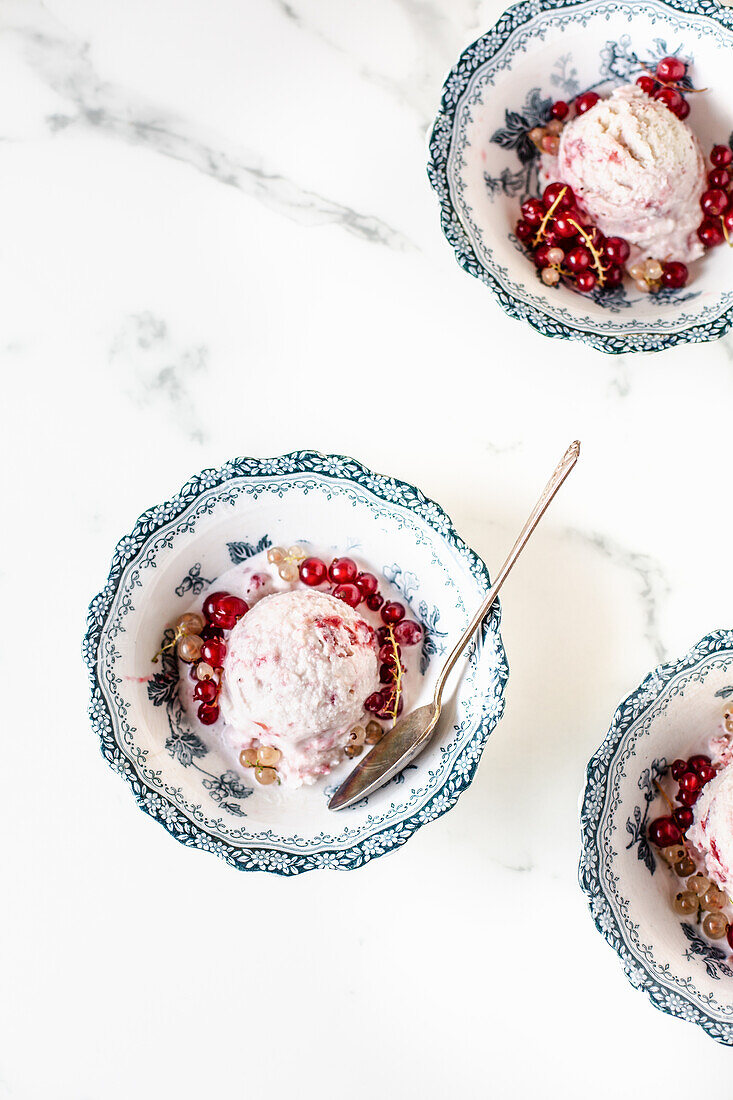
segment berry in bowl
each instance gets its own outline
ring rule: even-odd
[[[459,538],[443,510],[410,485],[372,473],[350,458],[299,452],[274,459],[238,459],[195,476],[169,501],[150,509],[118,544],[107,583],[90,607],[84,650],[92,685],[91,717],[107,761],[128,782],[140,806],[183,844],[213,852],[237,868],[290,875],[316,868],[352,869],[403,844],[420,826],[446,813],[471,781],[485,742],[502,713],[507,670],[496,612],[487,617],[466,662],[444,720],[427,750],[384,788],[338,816],[328,810],[329,799],[365,748],[376,743],[402,712],[427,703],[447,644],[459,635],[490,584],[485,565]]]
[[[634,987],[645,990],[655,1006],[672,1015],[696,1023],[719,1042],[733,1046],[733,684],[733,630],[710,633],[679,660],[654,669],[635,692],[618,707],[606,739],[589,764],[581,813],[582,841],[580,879],[598,930],[617,952]]]
[[[466,51],[446,83],[431,141],[429,175],[440,200],[443,228],[463,267],[490,286],[506,310],[548,335],[583,340],[604,351],[658,350],[676,343],[716,338],[728,330],[733,319],[733,252],[719,246],[733,243],[731,113],[725,94],[727,57],[733,45],[733,14],[723,10],[687,18],[685,1],[596,4],[541,0],[540,10],[520,4],[506,12],[496,27]]]

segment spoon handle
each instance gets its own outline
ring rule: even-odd
[[[477,628],[492,606],[504,582],[553,498],[570,473],[577,461],[580,453],[580,442],[576,440],[570,445],[553,473],[486,596],[448,657],[439,675],[435,689],[434,700],[436,708],[440,708],[442,694],[447,678],[461,653],[472,638]]]

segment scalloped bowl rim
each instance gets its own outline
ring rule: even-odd
[[[495,711],[491,714],[479,709],[474,733],[447,770],[442,782],[397,828],[389,821],[349,848],[337,848],[338,862],[327,862],[331,851],[322,847],[315,852],[293,852],[278,846],[236,847],[220,841],[159,792],[146,785],[116,739],[107,696],[101,688],[99,674],[100,651],[106,625],[127,569],[143,552],[152,534],[183,514],[198,497],[230,481],[279,474],[309,474],[324,481],[352,483],[379,501],[398,507],[407,500],[436,538],[464,558],[472,575],[484,590],[491,586],[488,570],[480,556],[460,537],[445,509],[408,482],[374,472],[353,458],[308,450],[292,452],[273,458],[236,458],[215,469],[207,468],[189,478],[172,498],[144,510],[129,533],[118,540],[106,582],[90,603],[83,652],[91,687],[89,716],[105,760],[125,779],[141,809],[160,823],[179,843],[213,852],[236,869],[268,871],[288,877],[311,870],[329,867],[351,870],[402,846],[419,828],[449,811],[472,781],[487,740],[503,714],[509,671],[500,631],[501,612],[498,601],[484,623],[484,636],[491,631],[498,661],[493,671]],[[112,740],[117,751],[109,754],[104,742]],[[384,836],[384,842],[377,847],[371,842]],[[455,771],[463,759],[459,775]]]
[[[591,916],[598,931],[620,959],[628,980],[634,988],[646,993],[652,1004],[662,1012],[694,1023],[721,1044],[733,1046],[733,1022],[709,1014],[686,996],[684,990],[665,985],[658,973],[653,973],[629,940],[626,927],[620,923],[616,909],[611,903],[594,854],[598,849],[600,831],[608,798],[608,787],[611,770],[625,741],[640,721],[664,695],[668,686],[685,673],[691,673],[718,654],[730,654],[730,664],[733,669],[733,630],[718,629],[707,634],[681,656],[658,665],[647,674],[637,688],[619,702],[605,738],[588,762],[585,783],[579,798],[579,816],[581,831],[581,852],[578,871],[579,885],[586,897]],[[602,913],[597,909],[599,897],[606,903]],[[638,710],[634,706],[637,700],[643,701]],[[679,1011],[681,1001],[685,1003],[685,1011]],[[623,719],[625,709],[629,716]]]
[[[493,271],[479,256],[452,197],[449,173],[457,112],[477,73],[495,57],[524,25],[544,15],[587,8],[594,15],[594,0],[538,0],[528,3],[519,1],[505,11],[490,29],[465,48],[443,83],[440,107],[428,137],[428,178],[439,202],[441,228],[460,266],[487,286],[504,311],[514,319],[524,321],[547,337],[582,341],[602,352],[613,354],[663,350],[679,344],[706,342],[719,339],[733,327],[733,304],[723,305],[717,315],[682,323],[681,327],[655,331],[653,326],[633,332],[614,332],[610,315],[607,326],[593,329],[580,320],[556,317],[539,302],[524,300],[512,292],[500,277],[496,265]],[[733,10],[708,0],[644,0],[647,6],[717,24],[724,32],[733,34]],[[633,0],[612,0],[615,7],[633,14]],[[441,132],[450,130],[450,139],[444,149]],[[451,86],[452,82],[460,84],[458,93]]]

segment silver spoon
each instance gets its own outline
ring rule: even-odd
[[[354,804],[382,786],[421,752],[428,742],[439,720],[442,707],[442,695],[446,681],[457,660],[492,606],[504,582],[553,498],[576,464],[580,453],[580,441],[571,444],[551,477],[487,594],[442,667],[438,677],[432,702],[408,714],[394,725],[355,768],[334,794],[329,803],[329,809],[338,810]]]

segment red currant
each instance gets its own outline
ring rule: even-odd
[[[591,253],[584,246],[577,246],[568,253],[565,258],[565,265],[570,272],[577,273],[585,270],[590,266],[592,259]]]
[[[699,773],[699,769],[704,766],[712,764],[710,757],[704,754],[696,754],[689,758],[685,769]]]
[[[680,80],[685,76],[687,69],[687,64],[677,57],[667,56],[660,60],[656,67],[656,76],[660,81],[671,82],[675,82]]]
[[[684,806],[689,807],[695,804],[700,795],[700,790],[694,791],[681,789],[676,796],[677,801]]]
[[[215,625],[225,630],[231,630],[236,624],[249,610],[248,604],[240,598],[232,595],[227,595],[219,598],[212,617]]]
[[[551,246],[546,242],[539,245],[534,254],[533,258],[535,263],[538,268],[542,268],[548,265],[547,255]]]
[[[211,725],[216,722],[219,716],[219,707],[202,702],[198,708],[197,713],[200,722],[205,725]]]
[[[647,95],[651,96],[657,87],[657,82],[651,75],[643,75],[636,79],[636,83]]]
[[[542,200],[548,210],[559,198],[555,210],[565,210],[569,209],[575,205],[575,197],[573,191],[568,185],[558,181],[550,184],[546,187],[543,193]]]
[[[218,685],[213,679],[206,679],[204,680],[199,680],[196,685],[193,692],[194,698],[208,704],[215,703],[218,693]]]
[[[720,189],[727,189],[731,181],[731,176],[729,171],[725,168],[715,168],[708,173],[708,183],[711,188]]]
[[[599,102],[600,97],[596,92],[590,91],[578,96],[575,101],[576,114],[581,115],[585,113]]]
[[[656,846],[662,848],[667,847],[673,844],[679,844],[681,840],[681,834],[678,826],[671,817],[660,817],[651,823],[648,830],[648,835],[651,842]]]
[[[726,168],[733,163],[733,150],[730,146],[722,145],[715,145],[711,151],[710,160],[714,167],[721,168]]]
[[[566,118],[569,112],[569,105],[564,101],[556,101],[550,109],[550,114],[552,118],[562,121]]]
[[[614,264],[623,264],[628,260],[630,253],[630,247],[628,243],[625,239],[618,237],[610,237],[605,240],[604,252],[607,259]]]
[[[378,593],[374,593],[366,597],[366,606],[372,611],[378,611],[384,602],[384,598]]]
[[[405,617],[406,610],[403,604],[395,601],[392,601],[385,604],[381,610],[381,616],[383,621],[387,624],[395,625]]]
[[[377,593],[378,583],[377,577],[370,573],[364,572],[360,572],[357,577],[355,583],[364,597]]]
[[[387,644],[391,644],[391,633],[389,627],[384,626],[377,629],[377,640],[380,646]]]
[[[385,662],[390,660],[394,660],[395,654],[395,649],[391,643],[386,643],[380,647],[378,654],[378,658],[380,662]],[[401,651],[399,645],[397,647],[397,656],[401,656]]]
[[[567,246],[567,241],[563,239],[553,226],[545,230],[544,237],[545,242],[549,248],[563,246]]]
[[[209,640],[214,638],[219,639],[223,639],[224,632],[221,627],[208,623],[201,633],[201,637],[205,640]]]
[[[332,584],[353,583],[356,578],[358,571],[356,564],[353,560],[347,557],[342,557],[333,560],[329,568],[328,574]]]
[[[390,684],[394,682],[396,678],[396,665],[393,659],[391,663],[389,661],[384,663],[380,666],[379,673],[380,682],[386,684]]]
[[[704,192],[700,200],[700,205],[704,214],[708,217],[714,217],[722,214],[726,209],[728,205],[728,195],[723,189],[714,188]]]
[[[689,274],[687,266],[683,263],[678,261],[670,261],[662,264],[663,270],[661,281],[663,287],[674,289],[678,289],[684,287],[687,282]]]
[[[527,242],[534,236],[535,231],[529,223],[520,219],[515,226],[515,236],[522,242]]]
[[[733,951],[733,924],[729,924],[726,931],[726,935],[728,943]]]
[[[698,768],[697,773],[703,785],[705,785],[710,782],[716,777],[717,773],[716,769],[712,765],[708,764],[709,765],[702,765]]]
[[[365,709],[371,713],[377,714],[381,711],[385,704],[385,696],[383,692],[375,692],[368,696],[365,702]]]
[[[569,210],[558,215],[553,219],[553,227],[558,236],[564,241],[577,235],[578,231],[579,217],[577,211],[573,210]]]
[[[220,638],[213,638],[205,640],[201,650],[201,658],[216,669],[222,667],[227,650],[225,643]]]
[[[653,98],[661,102],[675,113],[682,101],[682,97],[678,91],[669,87],[661,87],[654,92]]]
[[[679,104],[674,108],[670,108],[673,112],[680,120],[684,120],[689,116],[691,108],[688,100],[681,96]]]
[[[327,581],[328,573],[325,563],[320,559],[315,557],[308,557],[302,561],[299,567],[299,573],[300,579],[306,586],[317,586]]]
[[[584,229],[586,237],[591,244],[599,251],[603,251],[606,246],[606,239],[602,232],[595,226],[585,226]]]
[[[204,616],[208,622],[212,622],[216,625],[214,616],[220,599],[229,595],[229,593],[222,591],[218,591],[208,595],[203,605],[203,612]]]
[[[596,275],[590,271],[584,271],[579,273],[576,279],[576,287],[583,293],[587,293],[593,290],[596,285]]]
[[[679,782],[680,792],[699,792],[702,786],[700,778],[696,773],[691,771],[681,775]]]
[[[419,623],[409,620],[403,620],[394,627],[394,633],[396,641],[407,646],[417,645],[422,639],[423,635],[423,630]]]
[[[391,695],[385,702],[383,709],[376,715],[384,719],[391,717],[395,706]],[[403,706],[403,699],[401,694],[397,702],[396,713],[397,717],[402,712]]]
[[[333,590],[332,595],[336,598],[343,601],[349,606],[353,608],[357,607],[363,597],[359,589],[355,584],[347,583],[343,583],[336,586]]]
[[[720,223],[709,219],[705,219],[697,230],[698,237],[706,248],[710,248],[715,247],[723,243],[725,237]]]
[[[616,265],[611,265],[605,269],[605,286],[609,289],[613,289],[621,285],[623,281],[624,274],[623,267]]]
[[[733,205],[721,217],[722,224],[728,232],[729,234],[733,233]]]
[[[672,763],[670,769],[672,777],[677,782],[688,769],[688,762],[680,758],[676,758]]]
[[[693,811],[687,807],[679,807],[674,810],[673,815],[674,820],[682,832],[684,832],[693,824],[694,818]]]
[[[536,196],[527,200],[522,204],[521,209],[522,219],[531,226],[535,227],[540,225],[546,213],[546,209],[541,199]]]

